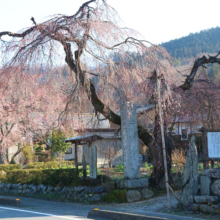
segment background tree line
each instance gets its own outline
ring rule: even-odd
[[[190,34],[187,36],[167,42],[161,44],[162,47],[166,48],[169,54],[173,57],[177,59],[190,58],[195,57],[199,54],[203,53],[215,53],[220,50],[220,42],[219,38],[220,32],[220,27],[215,27],[217,28],[212,28],[207,30],[203,30],[198,33]]]

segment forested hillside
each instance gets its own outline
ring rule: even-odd
[[[177,59],[179,58],[179,59],[195,57],[203,52],[206,53],[217,53],[220,49],[220,27],[215,27],[217,28],[212,28],[208,30],[204,30],[197,33],[188,35],[188,36],[173,40],[169,41],[170,42],[163,43],[160,45],[167,49],[168,53],[173,57]]]

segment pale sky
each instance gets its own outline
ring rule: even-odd
[[[207,2],[207,0],[107,0],[108,3],[117,10],[122,20],[123,20],[127,27],[132,28],[140,32],[145,39],[155,44],[157,44],[185,36],[192,33],[218,26],[220,26],[219,16],[220,0],[214,0]],[[59,13],[60,14],[65,14],[70,15],[74,14],[79,7],[86,0],[7,0],[0,0],[0,31],[10,31],[15,32],[24,28],[32,25],[30,18],[33,16],[37,22],[44,21],[46,16]]]

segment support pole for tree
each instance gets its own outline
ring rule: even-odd
[[[167,168],[166,151],[165,147],[164,130],[163,124],[162,111],[161,106],[160,89],[160,84],[159,71],[157,68],[156,72],[157,88],[158,106],[160,122],[161,132],[162,141],[163,155],[164,162],[165,176],[166,187],[167,193],[167,195],[169,207],[170,210],[170,197],[169,190],[168,175]]]

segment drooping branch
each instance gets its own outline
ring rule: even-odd
[[[31,37],[35,38],[39,38],[39,42],[34,42],[35,39],[32,38],[30,47],[34,50],[42,44],[46,44],[46,41],[42,41],[45,37],[49,38],[49,42],[51,40],[61,43],[64,49],[65,55],[66,55],[65,60],[68,65],[73,72],[77,75],[82,86],[85,90],[90,101],[96,110],[102,114],[113,123],[119,125],[121,124],[120,116],[116,114],[106,105],[98,98],[95,87],[92,81],[86,77],[84,72],[81,68],[81,62],[80,58],[82,54],[85,50],[89,35],[90,23],[85,19],[82,23],[82,29],[79,30],[83,33],[83,38],[78,37],[76,38],[72,32],[74,29],[68,28],[69,22],[72,18],[73,24],[78,19],[82,18],[86,15],[85,10],[90,10],[89,4],[93,2],[97,2],[97,0],[90,0],[83,4],[79,9],[75,15],[71,16],[62,16],[45,22],[39,25],[32,17],[31,19],[35,26],[27,30],[20,34],[13,33],[9,32],[1,32],[0,36],[7,35],[16,38],[23,38],[33,32],[38,31]],[[145,128],[138,126],[138,130],[139,138],[147,145],[152,142],[152,138]],[[112,48],[118,47],[124,44],[134,44],[141,45],[143,44],[142,40],[137,42],[134,38],[129,37],[125,40],[118,44],[115,44]],[[78,48],[73,54],[71,47],[71,43],[74,43]],[[99,43],[100,46],[105,44]],[[90,19],[88,15],[86,19]],[[23,50],[27,50],[25,46]],[[21,53],[20,49],[17,53]],[[106,49],[110,49],[108,46]],[[19,59],[16,56],[15,59]]]
[[[0,40],[2,36],[7,35],[11,37],[23,38],[27,35],[31,33],[36,27],[35,25],[34,27],[30,28],[22,33],[18,34],[20,33],[15,33],[7,31],[1,32],[0,33]]]
[[[148,43],[153,46],[157,47],[157,45],[155,45],[148,41],[144,40],[139,40],[132,37],[129,37],[123,41],[114,45],[110,47],[105,45],[102,45],[104,44],[98,41],[93,38],[91,37],[93,36],[88,35],[89,38],[96,43],[105,48],[110,50],[114,50],[113,49],[125,44],[129,43],[132,44],[139,44],[143,46],[145,46],[144,43]]]
[[[216,58],[220,55],[220,51],[216,56],[209,56],[209,58],[208,58],[205,56],[202,57],[195,60],[194,64],[189,76],[186,77],[184,84],[179,87],[183,89],[184,90],[189,90],[191,87],[197,72],[200,66],[203,66],[204,64],[215,63],[219,63],[220,65],[220,58]]]

